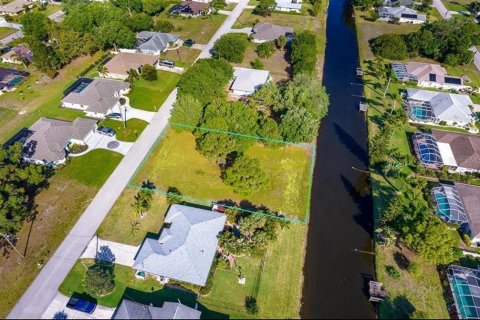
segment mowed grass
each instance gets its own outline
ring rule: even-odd
[[[0,39],[2,39],[18,31],[17,29],[6,27],[0,27]]]
[[[140,245],[145,237],[146,233],[151,233],[156,234],[160,231],[168,206],[165,196],[154,193],[151,208],[145,215],[143,219],[135,216],[132,206],[131,207],[138,190],[126,187],[101,225],[98,230],[98,236],[102,239],[132,245]],[[140,223],[136,232],[132,233],[132,220],[138,220]]]
[[[72,158],[70,162],[56,174],[61,178],[68,178],[89,186],[101,187],[114,170],[123,157],[121,154],[112,151],[97,149],[89,152],[82,156]]]
[[[32,221],[26,221],[21,230],[17,233],[18,239],[16,246],[27,258],[22,259],[12,251],[8,254],[0,256],[0,296],[0,317],[4,318],[41,270],[38,266],[46,263],[86,208],[121,159],[121,155],[105,150],[94,150],[81,157],[76,158],[69,164],[50,179],[48,188],[41,190],[35,198],[36,210],[36,218]]]
[[[261,167],[270,179],[272,185],[268,191],[254,193],[248,196],[237,195],[230,186],[225,185],[221,179],[221,171],[216,163],[200,154],[196,149],[195,137],[190,133],[186,132],[178,133],[170,129],[168,133],[160,142],[146,161],[133,183],[139,185],[144,181],[148,180],[154,183],[157,188],[165,191],[170,187],[175,187],[185,196],[192,197],[203,201],[215,201],[229,199],[239,203],[244,199],[258,206],[264,205],[275,211],[304,220],[307,208],[311,157],[310,149],[296,146],[287,146],[275,149],[266,148],[257,143],[247,149],[246,154],[251,157],[259,160]]]
[[[169,60],[174,61],[176,66],[185,68],[191,66],[200,53],[201,51],[196,49],[184,47],[183,46],[175,50],[170,50],[162,54],[160,58]]]
[[[239,269],[227,270],[218,269],[213,279],[214,283],[211,293],[207,297],[202,297],[198,300],[210,310],[227,313],[233,318],[269,318],[292,319],[299,318],[303,278],[304,253],[306,242],[306,226],[298,224],[291,224],[279,234],[277,241],[271,244],[264,256],[248,256],[236,258],[236,264],[241,270],[246,279],[246,285],[238,284]],[[260,310],[258,315],[254,316],[247,314],[244,304],[246,296],[255,296]]]
[[[59,288],[59,291],[66,296],[70,296],[75,293],[88,295],[93,298],[96,299],[97,303],[103,306],[115,308],[121,301],[126,288],[130,288],[145,292],[150,292],[160,290],[164,287],[157,281],[152,279],[139,280],[135,278],[135,270],[129,267],[116,264],[114,266],[114,274],[115,288],[113,292],[108,295],[102,297],[89,294],[85,292],[83,285],[83,281],[86,271],[86,269],[94,263],[92,259],[82,259],[76,263]]]
[[[374,56],[370,48],[369,43],[370,40],[379,36],[386,33],[405,34],[419,30],[421,26],[412,24],[393,24],[382,21],[371,22],[364,19],[364,17],[368,13],[357,10],[355,11],[356,17],[357,35],[359,47],[359,52],[362,59],[374,59]]]
[[[116,134],[116,138],[121,141],[132,142],[136,141],[139,136],[143,131],[148,124],[146,121],[139,119],[132,118],[127,121],[126,122],[125,130],[123,121],[115,120],[111,119],[104,122],[102,126],[111,128],[115,130]]]
[[[132,92],[128,95],[130,99],[130,105],[135,108],[148,111],[157,111],[161,107],[180,79],[180,75],[175,73],[163,71],[157,71],[158,79],[153,81],[149,81],[142,79],[135,80]]]
[[[227,17],[226,15],[216,14],[204,17],[193,18],[189,18],[177,16],[169,16],[168,13],[173,5],[172,5],[154,19],[157,20],[168,21],[174,25],[175,29],[171,33],[179,35],[183,39],[192,39],[201,44],[207,44],[208,42],[223,23]]]
[[[6,109],[10,110],[10,114],[16,113],[7,122],[3,123],[4,119],[0,120],[2,124],[0,127],[0,143],[4,143],[23,128],[27,128],[41,117],[45,117],[54,118],[71,121],[77,117],[84,117],[83,112],[59,107],[63,96],[63,91],[77,79],[77,76],[91,64],[98,60],[103,53],[98,52],[91,56],[84,56],[77,59],[68,65],[64,67],[54,79],[50,79],[37,70],[35,71],[30,70],[31,74],[18,87],[15,91],[6,93],[0,97],[0,107]]]

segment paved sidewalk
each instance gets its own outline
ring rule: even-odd
[[[51,303],[41,317],[43,319],[63,319],[58,316],[61,314],[65,316],[66,315],[68,319],[110,319],[113,315],[115,308],[108,308],[103,306],[97,305],[95,311],[91,314],[86,313],[66,308],[66,305],[69,299],[70,298],[65,296],[58,292],[57,294]]]
[[[167,127],[170,113],[176,98],[177,90],[175,89],[169,96],[152,120],[151,124],[147,126],[131,149],[123,159],[98,193],[75,225],[22,297],[17,303],[8,316],[9,319],[22,319],[39,318],[50,305],[57,295],[57,289],[86,248],[100,225],[126,186],[140,164],[161,133]]]
[[[84,257],[85,259],[89,258],[93,259],[97,257],[98,252],[98,259],[100,260],[122,265],[129,267],[133,267],[134,263],[134,259],[138,251],[140,246],[133,246],[115,242],[99,239],[98,237],[94,236],[81,256],[82,260]]]

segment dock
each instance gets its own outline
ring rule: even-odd
[[[387,292],[382,289],[382,283],[374,281],[369,281],[369,296],[370,294],[369,302],[382,302],[386,297],[387,299]]]

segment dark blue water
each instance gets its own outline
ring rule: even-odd
[[[304,283],[301,314],[302,318],[376,318],[375,311],[365,294],[366,284],[374,272],[373,255],[357,251],[372,252],[372,208],[368,185],[367,175],[351,168],[364,169],[368,168],[367,129],[364,115],[358,112],[359,97],[354,95],[361,95],[361,84],[355,76],[355,70],[358,65],[358,54],[356,34],[351,22],[352,12],[347,5],[350,0],[330,0],[327,24],[327,42],[323,80],[329,94],[331,103],[328,116],[322,122],[317,144],[317,156],[312,189],[311,210],[306,258],[304,272],[305,279]]]

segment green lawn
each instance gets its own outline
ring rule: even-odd
[[[32,73],[25,81],[18,86],[17,90],[5,94],[0,97],[0,105],[5,109],[9,110],[10,118],[7,123],[4,119],[0,120],[0,143],[4,143],[21,129],[28,127],[41,117],[47,117],[65,120],[72,120],[78,117],[84,116],[83,112],[63,108],[59,108],[64,90],[75,81],[79,73],[83,71],[86,67],[100,58],[102,53],[98,52],[91,56],[86,56],[78,58],[64,68],[59,73],[54,79],[50,79],[38,71],[28,70]],[[21,110],[25,113],[20,114]]]
[[[450,0],[443,0],[443,2],[446,7],[449,11],[458,11],[456,12],[463,11],[468,11],[467,8],[468,3],[473,2],[473,0],[454,0],[456,1]]]
[[[130,99],[130,105],[135,108],[148,111],[157,111],[162,105],[168,96],[175,87],[180,78],[180,75],[175,73],[163,71],[158,71],[158,79],[154,81],[147,81],[143,79],[139,79],[135,81],[131,93],[128,95]]]
[[[103,239],[133,245],[140,245],[145,237],[147,233],[157,234],[160,230],[166,212],[168,207],[165,196],[157,194],[153,195],[152,207],[145,215],[143,219],[138,219],[140,222],[137,232],[133,233],[131,225],[133,219],[136,219],[131,205],[134,201],[134,197],[139,190],[131,188],[126,188],[118,199],[101,225],[98,230],[98,236]]]
[[[170,50],[164,53],[162,53],[161,58],[170,60],[175,61],[176,66],[182,67],[186,68],[192,65],[200,53],[201,51],[199,50],[185,47],[181,46],[178,50]]]
[[[108,307],[116,307],[120,302],[127,287],[144,292],[151,292],[160,290],[164,287],[154,279],[138,280],[134,277],[135,272],[132,268],[120,265],[114,265],[115,285],[115,289],[111,294],[101,297],[91,296],[96,299],[98,304]],[[83,287],[83,281],[86,271],[86,267],[91,266],[94,262],[89,259],[84,259],[78,261],[74,266],[63,282],[59,287],[59,291],[65,295],[70,297],[73,293],[82,294],[86,294]]]
[[[115,120],[111,119],[104,122],[101,126],[109,127],[115,130],[116,134],[116,138],[121,141],[132,142],[136,141],[139,136],[143,131],[148,124],[146,121],[138,119],[129,119],[126,123],[126,130],[124,127],[123,121]]]
[[[191,18],[176,16],[169,16],[168,12],[173,5],[163,11],[158,17],[154,19],[159,20],[168,21],[174,25],[175,29],[172,33],[180,35],[182,39],[192,39],[201,44],[206,44],[215,33],[227,17],[226,15],[216,14],[205,17]]]
[[[17,29],[6,27],[0,27],[0,39],[2,39],[16,32],[17,30]]]
[[[58,176],[64,178],[72,179],[86,185],[100,187],[104,183],[114,170],[123,157],[121,154],[112,151],[96,149],[89,152],[82,156],[77,157],[73,157],[69,163],[57,173]]]
[[[304,250],[305,249],[307,228],[303,225],[291,224],[288,228],[280,232],[278,240],[272,244],[264,256],[249,256],[236,258],[236,265],[241,267],[242,274],[246,277],[246,285],[238,284],[239,269],[227,270],[218,269],[214,277],[214,285],[211,292],[208,296],[200,298],[200,302],[211,310],[230,314],[232,318],[252,318],[252,315],[247,315],[244,306],[245,297],[250,296],[256,297],[260,312],[256,317],[261,318],[275,318],[292,319],[299,318],[303,278]],[[261,269],[263,259],[263,272]]]
[[[160,189],[165,191],[170,187],[177,187],[183,195],[205,201],[212,201],[230,199],[238,203],[243,200],[247,200],[256,205],[265,205],[274,210],[299,219],[303,220],[307,209],[311,156],[310,149],[293,146],[288,146],[276,149],[266,148],[257,143],[246,150],[246,154],[259,160],[262,168],[271,180],[271,187],[269,191],[252,194],[248,196],[242,196],[234,193],[232,188],[224,184],[220,177],[221,173],[219,167],[212,161],[201,155],[195,148],[195,138],[191,133],[185,132],[180,133],[170,130],[154,150],[132,183],[138,185],[147,180],[151,181]]]

